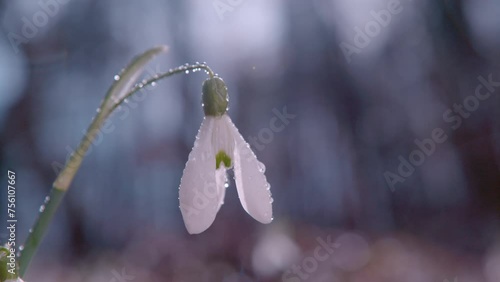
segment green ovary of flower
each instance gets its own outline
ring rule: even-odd
[[[214,77],[206,80],[203,84],[202,89],[202,96],[203,106],[204,112],[206,116],[221,116],[226,113],[228,104],[228,97],[227,88],[225,84],[222,79],[218,77]]]
[[[216,156],[216,169],[219,169],[221,161],[223,163],[226,168],[230,168],[231,164],[231,158],[222,150],[218,152]]]

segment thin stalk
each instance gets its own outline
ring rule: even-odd
[[[49,195],[46,198],[44,206],[44,211],[40,213],[40,214],[35,224],[31,230],[30,228],[30,233],[24,245],[24,248],[21,252],[22,254],[19,259],[19,276],[23,277],[25,273],[28,268],[30,262],[43,238],[47,228],[61,202],[65,195],[65,191],[56,188],[52,188]]]
[[[116,101],[112,107],[110,112],[114,111],[115,109],[127,99],[138,91],[145,87],[154,83],[160,80],[176,74],[183,73],[187,71],[198,70],[204,69],[208,74],[211,79],[216,76],[209,66],[203,63],[202,64],[186,65],[180,66],[170,70],[166,72],[155,76],[140,83],[135,85],[124,97]]]
[[[204,69],[209,75],[211,79],[215,76],[213,71],[205,64],[188,65],[180,66],[165,73],[157,75],[143,82],[136,85],[131,89],[110,105],[108,104],[112,101],[113,97],[110,93],[123,86],[115,83],[111,88],[99,108],[98,113],[87,130],[87,134],[83,137],[75,152],[71,155],[65,166],[58,175],[52,186],[50,193],[41,209],[39,216],[36,221],[27,238],[23,248],[20,253],[19,264],[19,271],[20,277],[24,276],[32,259],[36,252],[63,198],[79,168],[88,150],[98,133],[105,120],[110,116],[112,112],[128,98],[146,86],[175,74],[182,73],[187,71]],[[125,74],[131,77],[135,77],[126,71],[133,69],[135,74],[140,66],[137,66],[137,62],[144,63],[140,61],[145,56],[151,56],[151,52],[157,52],[153,49],[136,58],[126,69]],[[157,49],[160,51],[165,51],[165,49]],[[125,86],[130,82],[125,81]]]
[[[20,277],[23,277],[46,232],[53,217],[79,168],[88,149],[92,143],[106,117],[104,113],[101,111],[94,119],[88,129],[86,137],[84,136],[74,153],[70,157],[65,166],[58,175],[54,182],[49,195],[41,209],[39,215],[26,240],[22,250],[20,250],[19,265],[19,271]],[[106,103],[102,103],[102,107]]]

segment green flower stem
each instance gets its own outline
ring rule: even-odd
[[[71,155],[63,170],[60,172],[55,181],[43,209],[40,213],[25,242],[23,250],[22,249],[19,259],[19,271],[20,277],[23,277],[46,232],[53,217],[79,168],[88,149],[92,143],[96,136],[107,115],[102,111],[94,118],[94,119],[89,127],[87,137],[84,137],[81,141],[75,152]]]
[[[156,75],[152,78],[132,87],[134,80],[135,82],[146,64],[156,55],[167,50],[166,46],[160,46],[147,51],[134,59],[120,75],[120,79],[116,80],[108,91],[98,110],[98,114],[94,118],[85,135],[82,139],[76,150],[70,157],[54,182],[48,198],[26,240],[23,250],[21,250],[19,260],[19,271],[20,277],[24,276],[32,259],[36,252],[63,198],[79,168],[88,149],[94,140],[104,122],[121,103],[144,87],[164,78],[180,73],[204,69],[212,79],[214,75],[213,71],[205,64],[186,65],[178,67],[160,75]]]
[[[111,112],[113,111],[121,104],[127,99],[138,91],[149,85],[151,85],[156,82],[160,80],[176,74],[183,73],[187,71],[199,70],[203,69],[207,72],[210,78],[214,78],[215,74],[214,73],[209,66],[204,63],[200,64],[188,65],[179,66],[164,73],[157,75],[154,77],[137,84],[122,98],[116,101],[112,107]]]
[[[29,264],[37,249],[40,243],[44,236],[44,234],[51,221],[65,194],[65,191],[56,188],[52,188],[49,195],[46,199],[44,211],[40,214],[33,227],[25,243],[24,248],[21,255],[19,259],[19,276],[23,277],[25,273],[28,268]]]

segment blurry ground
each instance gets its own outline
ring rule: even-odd
[[[498,247],[489,249],[487,254],[470,253],[444,248],[406,233],[393,233],[378,237],[371,237],[350,231],[318,228],[313,226],[298,226],[290,233],[283,231],[291,227],[282,226],[255,236],[248,235],[246,228],[233,223],[231,228],[218,226],[202,237],[187,238],[180,236],[146,236],[142,233],[124,250],[93,254],[75,264],[49,260],[38,264],[32,271],[40,273],[35,281],[120,281],[120,276],[126,281],[340,281],[371,281],[375,282],[422,281],[495,281],[499,270],[500,251]],[[331,239],[334,244],[331,255],[321,243]],[[491,280],[484,280],[485,273]],[[234,231],[235,226],[239,228],[239,232]],[[322,250],[315,253],[319,246]]]

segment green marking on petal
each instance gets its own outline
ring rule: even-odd
[[[216,156],[216,169],[219,169],[221,161],[227,169],[228,168],[231,166],[231,158],[222,150],[218,152]]]

